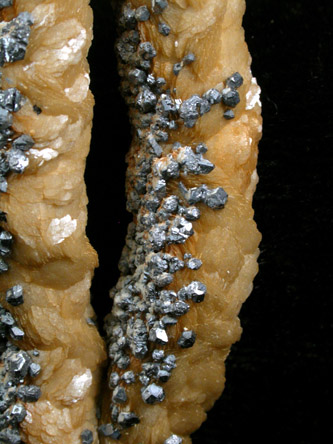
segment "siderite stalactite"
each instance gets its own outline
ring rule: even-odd
[[[183,2],[162,0],[150,2],[136,1],[118,3],[119,38],[116,43],[122,94],[129,108],[129,115],[133,129],[133,141],[127,157],[128,167],[126,182],[127,208],[133,214],[119,266],[121,277],[112,292],[113,310],[104,320],[111,366],[108,374],[110,393],[104,397],[102,421],[99,431],[103,442],[119,441],[125,443],[147,442],[168,444],[189,442],[188,434],[200,425],[205,414],[223,388],[223,364],[231,344],[239,337],[240,329],[237,316],[241,302],[248,294],[256,268],[257,248],[260,237],[252,220],[251,199],[256,181],[255,171],[256,145],[260,136],[260,110],[253,96],[255,82],[250,74],[248,54],[243,40],[235,41],[241,47],[243,60],[224,65],[234,48],[224,48],[221,39],[228,22],[235,33],[239,33],[243,2]],[[214,76],[206,78],[208,59],[204,49],[212,39],[215,45]],[[245,151],[243,162],[233,150]],[[243,225],[248,241],[238,229],[237,224]],[[217,249],[214,255],[206,253],[213,248]],[[201,374],[209,375],[201,381]]]
[[[0,203],[1,215],[0,250],[0,296],[1,300],[0,319],[1,362],[0,367],[0,441],[6,443],[47,444],[97,442],[96,400],[105,353],[104,344],[96,328],[93,311],[90,305],[90,284],[97,257],[85,234],[87,200],[84,181],[85,159],[89,149],[91,129],[93,100],[89,88],[89,76],[86,58],[92,35],[92,14],[88,0],[61,1],[16,0],[1,2],[0,47],[0,61],[2,76],[0,95]]]
[[[28,353],[20,348],[20,343],[24,338],[24,332],[10,312],[0,304],[0,442],[15,444],[21,443],[19,428],[20,423],[24,420],[27,414],[24,403],[37,401],[41,395],[40,387],[28,383],[40,373],[40,365],[34,362],[34,356],[38,355],[38,351]],[[34,145],[34,141],[29,134],[18,134],[13,128],[13,113],[17,113],[22,107],[26,98],[15,88],[0,89],[0,193],[6,193],[8,189],[7,176],[11,174],[22,174],[29,164],[29,159],[26,153]],[[32,15],[24,12],[2,26],[0,38],[0,68],[6,63],[13,63],[24,58],[33,22]],[[0,230],[0,273],[5,274],[10,270],[6,258],[10,256],[13,242],[13,235],[2,226]],[[24,291],[20,282],[12,287],[7,289],[5,299],[9,306],[16,307],[24,304]],[[1,208],[1,194],[0,197],[0,218],[3,226],[7,221],[6,214]],[[10,6],[12,2],[0,3],[0,7]]]

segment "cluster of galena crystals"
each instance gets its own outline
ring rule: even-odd
[[[10,312],[0,305],[0,442],[7,444],[21,444],[19,425],[24,419],[26,415],[24,403],[37,401],[41,395],[40,387],[34,385],[30,385],[26,382],[40,373],[40,366],[33,362],[33,354],[38,355],[38,350],[31,353],[21,350],[17,345],[24,336],[24,332],[19,326]],[[0,88],[0,193],[6,193],[8,185],[6,178],[11,173],[22,174],[29,164],[27,152],[35,143],[29,135],[15,133],[12,128],[13,114],[20,110],[25,101],[23,95],[15,88],[4,89]],[[1,23],[0,40],[0,68],[8,63],[13,63],[24,58],[33,22],[31,15],[24,11],[11,21],[7,23]],[[13,238],[10,232],[0,226],[0,275],[10,270],[5,258],[10,256]],[[17,284],[6,291],[5,299],[8,304],[15,307],[24,303],[23,285]],[[0,9],[12,5],[12,0],[0,0]],[[6,223],[6,214],[0,210],[0,223]]]
[[[205,283],[195,280],[176,291],[168,289],[176,272],[185,268],[196,270],[202,266],[201,261],[187,253],[181,258],[165,252],[166,248],[173,244],[183,244],[194,234],[193,221],[200,219],[200,211],[196,204],[202,203],[215,210],[222,209],[227,201],[227,193],[220,187],[212,189],[205,184],[187,189],[180,178],[190,175],[207,175],[214,169],[214,165],[204,157],[208,147],[199,141],[192,146],[183,146],[179,143],[168,144],[169,133],[182,125],[192,129],[198,119],[215,105],[221,103],[230,108],[235,107],[239,101],[237,89],[242,83],[242,78],[237,72],[226,81],[226,88],[221,91],[213,88],[201,96],[195,95],[184,101],[179,99],[168,89],[164,78],[156,78],[152,73],[152,64],[156,51],[150,41],[141,42],[138,23],[148,20],[152,14],[160,15],[169,3],[164,0],[154,0],[150,9],[145,5],[133,10],[130,4],[125,4],[120,13],[120,36],[116,44],[119,61],[119,71],[122,78],[121,89],[126,102],[130,108],[130,119],[135,132],[131,150],[128,156],[130,167],[127,174],[127,209],[135,215],[136,222],[129,225],[126,242],[119,265],[121,276],[116,286],[111,292],[113,310],[105,319],[105,327],[112,370],[109,376],[109,386],[112,391],[111,422],[99,427],[100,434],[115,439],[120,439],[121,431],[140,422],[140,418],[126,407],[128,402],[127,385],[139,382],[141,386],[141,398],[147,404],[161,403],[165,398],[164,383],[168,381],[176,364],[176,355],[166,353],[162,347],[169,343],[168,328],[176,324],[179,318],[189,311],[192,303],[204,302],[206,291]],[[177,340],[179,348],[193,347],[196,339],[196,332],[184,329]],[[195,54],[189,53],[173,69],[175,76],[190,63],[195,63]],[[140,372],[131,371],[131,357],[141,360]],[[168,192],[168,183],[178,179],[178,191],[175,195]],[[167,37],[171,29],[160,20],[158,27],[160,33]],[[180,444],[183,440],[175,434],[166,439],[165,444]],[[225,109],[221,113],[226,118],[233,118]]]

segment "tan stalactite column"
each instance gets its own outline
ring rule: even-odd
[[[93,98],[89,89],[89,69],[86,58],[92,37],[92,13],[88,0],[16,0],[13,7],[2,10],[7,21],[24,11],[30,12],[34,20],[25,59],[3,66],[2,88],[16,87],[26,98],[26,104],[14,115],[13,128],[16,132],[30,135],[36,143],[28,154],[30,162],[26,172],[8,177],[8,192],[1,195],[1,209],[7,213],[6,229],[14,235],[13,254],[9,260],[10,271],[0,278],[1,294],[14,285],[21,284],[24,290],[24,304],[15,308],[11,307],[1,298],[1,302],[13,315],[25,333],[25,339],[18,345],[25,350],[38,349],[40,355],[33,360],[41,365],[41,373],[33,382],[41,387],[42,395],[38,402],[26,404],[27,415],[21,427],[23,441],[30,444],[81,444],[80,434],[84,429],[92,430],[95,443],[99,442],[96,427],[96,397],[99,388],[102,365],[106,357],[104,345],[95,326],[88,319],[94,316],[90,301],[90,287],[94,269],[98,264],[97,256],[85,234],[87,219],[87,198],[84,180],[85,164],[90,145],[93,105]],[[34,104],[41,110],[40,115],[33,111]]]
[[[177,435],[183,444],[191,443],[189,435],[197,429],[206,418],[206,413],[222,393],[225,381],[225,362],[232,344],[239,339],[242,332],[238,315],[242,305],[251,292],[253,279],[258,270],[257,259],[259,252],[258,246],[261,238],[253,219],[252,198],[258,179],[256,171],[258,147],[262,129],[260,90],[250,70],[251,59],[244,38],[242,19],[245,9],[245,0],[170,0],[167,7],[159,14],[152,13],[150,1],[134,0],[124,3],[135,9],[147,5],[151,18],[138,24],[141,42],[151,42],[156,51],[151,71],[155,78],[163,77],[173,99],[179,99],[181,104],[195,94],[201,96],[212,87],[220,91],[226,87],[226,78],[239,71],[245,82],[239,87],[240,103],[233,109],[235,116],[230,121],[224,118],[221,104],[212,106],[210,111],[198,118],[192,128],[187,128],[180,120],[178,130],[169,131],[168,143],[159,142],[163,149],[161,164],[168,161],[168,155],[177,156],[171,145],[177,141],[182,146],[196,146],[200,141],[209,148],[204,157],[215,165],[215,169],[207,175],[183,174],[180,179],[171,179],[167,182],[167,195],[174,194],[180,198],[179,180],[189,189],[204,184],[210,188],[223,187],[229,197],[224,209],[217,211],[201,203],[197,205],[201,213],[200,219],[193,222],[194,234],[183,244],[166,245],[162,251],[182,259],[187,252],[202,261],[201,269],[194,271],[185,269],[174,274],[172,283],[166,289],[177,291],[194,280],[204,283],[207,288],[205,300],[199,304],[189,302],[191,309],[178,319],[177,324],[167,329],[168,341],[163,350],[176,356],[176,367],[168,381],[161,385],[166,396],[162,402],[144,403],[141,394],[142,386],[137,378],[135,383],[125,387],[128,401],[118,407],[123,411],[135,413],[141,422],[122,431],[121,444],[160,444],[173,435]],[[131,181],[135,177],[137,160],[145,151],[135,137],[127,157]],[[176,342],[184,328],[196,332],[195,344],[192,348],[181,349]],[[108,409],[112,399],[112,391],[105,397],[102,422],[119,427],[110,417]],[[189,53],[195,54],[195,61],[183,67],[177,76],[173,73],[174,64],[179,63]],[[126,370],[140,371],[141,363],[131,355],[131,364]],[[139,112],[132,105],[130,113],[133,122],[140,122]],[[170,28],[169,35],[162,35],[158,27],[162,22]],[[127,189],[129,199],[134,187],[128,180]],[[122,373],[115,363],[109,371]],[[120,308],[114,308],[113,316],[117,318]],[[115,443],[113,439],[103,438],[102,442]],[[142,362],[152,361],[149,354]],[[120,64],[125,73],[127,68]]]

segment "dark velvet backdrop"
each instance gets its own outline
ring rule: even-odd
[[[264,128],[258,167],[260,180],[254,200],[255,218],[263,237],[261,245],[260,271],[255,280],[254,291],[244,306],[240,315],[244,331],[241,341],[234,346],[227,362],[226,389],[200,430],[193,435],[193,444],[237,444],[249,440],[259,443],[319,444],[327,441],[326,432],[332,431],[331,408],[332,391],[329,387],[332,371],[332,263],[329,242],[333,218],[332,207],[332,64],[330,60],[332,9],[331,0],[310,1],[284,0],[248,0],[244,24],[247,40],[253,59],[252,69],[262,89]],[[91,85],[96,101],[91,154],[88,159],[86,177],[90,201],[88,235],[100,258],[100,267],[96,271],[92,292],[97,313],[102,316],[110,306],[108,290],[117,280],[117,263],[123,243],[129,216],[125,211],[124,192],[125,153],[129,145],[130,135],[125,107],[119,95],[113,44],[115,36],[109,2],[105,0],[92,0],[95,17],[95,37],[90,54],[92,81]]]

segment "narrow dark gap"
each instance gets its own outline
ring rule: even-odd
[[[108,294],[111,287],[115,285],[119,276],[118,262],[123,246],[128,223],[131,217],[127,212],[125,206],[125,173],[126,169],[125,156],[130,144],[130,128],[125,105],[119,93],[119,81],[114,50],[116,35],[113,13],[110,0],[92,0],[91,5],[94,15],[94,37],[88,58],[91,74],[91,89],[95,99],[94,115],[91,147],[87,162],[85,177],[89,202],[88,207],[88,219],[87,234],[99,257],[99,266],[95,271],[91,289],[92,303],[98,319],[100,329],[102,333],[103,318],[110,311],[112,304]]]

